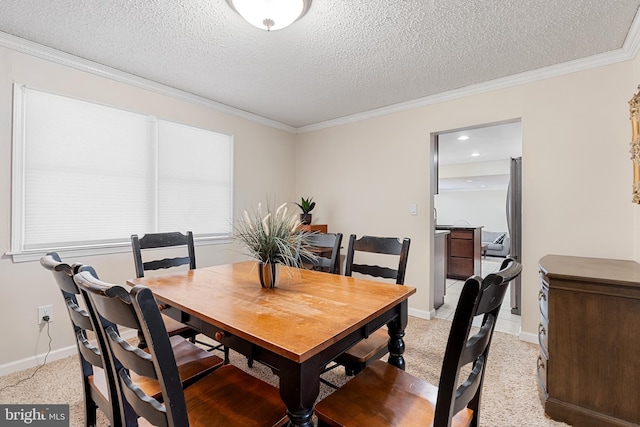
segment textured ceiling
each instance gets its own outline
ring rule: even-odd
[[[286,29],[269,33],[250,26],[221,0],[0,0],[0,31],[184,91],[297,128],[397,104],[544,67],[621,49],[640,4],[638,0],[315,0],[304,17]]]

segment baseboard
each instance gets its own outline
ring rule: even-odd
[[[31,357],[11,362],[6,364],[0,365],[0,376],[4,376],[23,370],[35,367],[43,364],[46,353],[42,353]],[[47,363],[68,357],[77,353],[77,349],[75,345],[59,349],[52,350],[46,358]]]
[[[19,371],[36,367],[42,365],[45,359],[46,352],[34,356],[0,365],[0,376],[8,375]],[[53,350],[46,357],[46,363],[48,363],[68,357],[73,355],[77,355],[78,351],[76,345]],[[131,330],[127,330],[121,334],[124,339],[134,338],[136,335],[135,331]]]
[[[538,344],[538,336],[539,335],[526,332],[524,332],[521,330],[519,335],[519,339],[522,341],[527,342],[534,344]]]
[[[416,309],[414,308],[409,308],[408,313],[411,317],[412,316],[423,319],[429,320],[435,317],[435,310],[428,311]]]

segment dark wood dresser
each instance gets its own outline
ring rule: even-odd
[[[459,226],[437,225],[435,230],[449,230],[450,232],[447,236],[447,278],[457,279],[461,279],[465,280],[473,275],[481,275],[481,232],[482,226],[477,227],[471,226]]]
[[[539,342],[540,352],[537,363],[539,393],[547,415],[553,419],[577,426],[628,426],[640,424],[640,264],[633,261],[548,255],[539,261],[541,283],[539,302],[541,318],[539,326]]]

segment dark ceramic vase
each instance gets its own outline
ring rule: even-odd
[[[279,269],[279,263],[269,263],[259,262],[259,277],[262,288],[275,288],[277,284]]]
[[[300,214],[300,219],[301,223],[306,225],[311,224],[312,218],[312,214],[308,213],[302,213],[304,214]]]

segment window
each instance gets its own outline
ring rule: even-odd
[[[169,231],[193,231],[198,238],[213,239],[226,238],[231,235],[233,154],[232,136],[158,119],[154,117],[49,93],[17,84],[14,95],[14,148],[13,171],[12,250],[14,258],[35,259],[48,250],[68,250],[89,249],[93,253],[130,245],[130,235]]]

